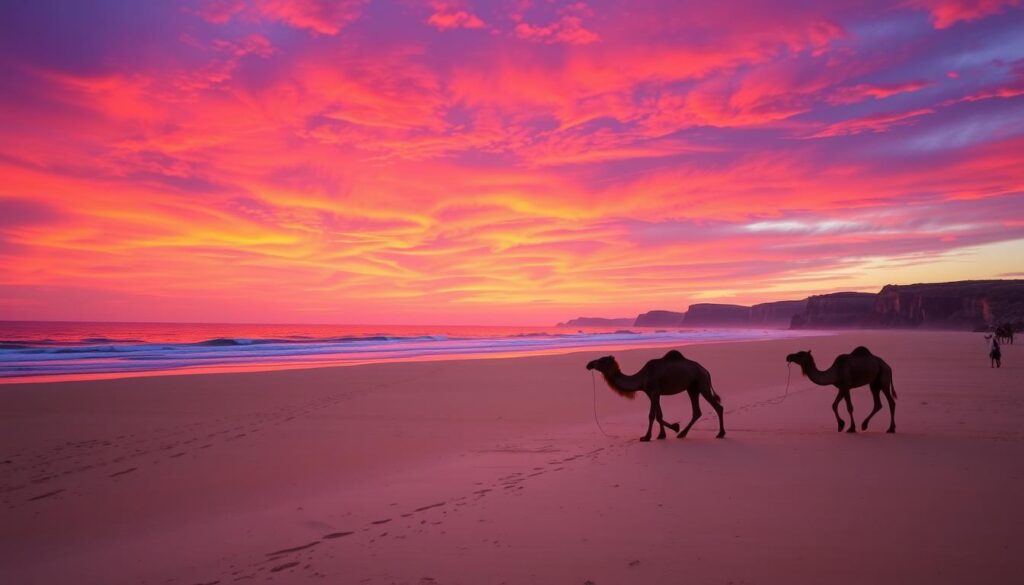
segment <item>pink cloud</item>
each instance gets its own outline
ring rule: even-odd
[[[831,137],[858,134],[867,132],[876,133],[886,132],[895,127],[915,123],[921,117],[936,113],[933,108],[922,108],[916,110],[901,112],[877,114],[831,124],[822,130],[812,135],[811,138]]]
[[[281,22],[296,28],[308,29],[318,34],[334,35],[360,16],[361,8],[370,0],[254,0],[249,3],[239,0],[208,0],[192,11],[209,22],[223,25],[237,16]]]
[[[332,35],[336,34],[344,27],[359,17],[362,7],[369,0],[260,0],[256,8],[264,18],[281,21],[297,28],[306,28],[321,34]]]
[[[942,29],[950,27],[959,22],[975,20],[1003,12],[1005,8],[1020,6],[1020,0],[914,0],[913,5],[929,10],[932,23],[936,29]]]
[[[1024,95],[1024,60],[1020,60],[1014,65],[1011,71],[1011,80],[1001,84],[981,88],[966,96],[946,102],[944,105],[948,105],[965,102],[973,102],[997,98],[1013,98],[1019,96]]]
[[[455,2],[438,0],[430,3],[434,11],[428,19],[427,23],[441,30],[446,30],[459,28],[476,29],[485,27],[486,23],[477,16],[467,10],[459,4]]]
[[[851,86],[840,87],[827,98],[830,103],[839,104],[848,104],[857,103],[869,98],[882,99],[905,93],[913,93],[931,85],[929,81],[911,81],[902,83],[877,85],[873,84],[859,84]]]
[[[584,45],[596,42],[600,39],[598,34],[586,28],[583,23],[583,18],[592,16],[593,12],[585,2],[576,2],[559,10],[559,18],[546,25],[531,24],[524,20],[521,11],[513,12],[513,20],[518,22],[513,31],[514,35],[521,39],[537,42],[548,43],[561,43],[577,45]],[[530,5],[524,5],[519,8],[524,9]]]

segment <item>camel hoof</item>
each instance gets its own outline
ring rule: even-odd
[[[669,424],[664,425],[670,429],[674,432],[679,432],[680,428],[678,423],[673,423]]]
[[[644,436],[639,439],[641,443],[642,442],[648,442],[652,439],[651,438],[650,436]]]
[[[677,438],[684,438],[687,436],[687,432],[685,431],[681,432],[680,431],[677,435]]]
[[[721,439],[725,437],[725,432],[723,431],[716,435],[716,438]]]
[[[855,425],[851,425],[851,427],[845,432],[850,433],[855,433],[857,432],[856,427]]]
[[[890,427],[886,432],[890,434],[894,434],[895,432],[895,427]]]
[[[845,421],[840,420],[838,423],[838,432],[842,432],[844,430],[845,426]]]
[[[861,426],[861,430],[864,431],[866,431],[868,427],[868,423],[865,421]]]
[[[662,440],[666,439],[666,434],[662,433],[663,434],[659,434],[657,437],[658,440]]]

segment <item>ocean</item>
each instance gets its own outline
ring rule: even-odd
[[[580,328],[485,326],[401,326],[155,323],[60,322],[0,321],[0,383],[92,379],[164,374],[248,371],[433,359],[509,356],[562,352],[586,349],[607,349],[723,341],[770,339],[800,335],[800,332],[765,329],[716,329]]]

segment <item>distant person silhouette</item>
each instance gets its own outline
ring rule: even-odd
[[[991,368],[1001,368],[1001,348],[997,337],[994,334],[991,338],[991,343],[989,355],[991,362]]]
[[[986,335],[985,339],[992,340],[988,347],[988,359],[992,361],[991,368],[1002,368],[1002,351],[999,347],[999,338],[995,335]]]

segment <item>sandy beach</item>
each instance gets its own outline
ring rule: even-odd
[[[1024,414],[1024,346],[1005,346],[1002,369],[990,369],[981,333],[869,331],[786,340],[695,345],[678,348],[707,367],[725,404],[727,438],[715,440],[716,422],[710,407],[687,438],[639,443],[646,426],[647,399],[624,400],[597,379],[597,413],[608,438],[594,425],[592,378],[584,365],[603,351],[518,358],[400,363],[256,373],[158,377],[0,386],[0,581],[12,584],[231,583],[506,584],[743,583],[1012,583],[1024,568],[1018,545],[1024,520],[1024,434],[1017,425]],[[830,407],[835,390],[813,385],[794,366],[787,396],[786,353],[811,348],[821,368],[857,345],[865,345],[892,365],[898,395],[895,435],[887,435],[888,409],[879,413],[866,433],[837,433]],[[665,348],[614,352],[628,374]],[[667,420],[687,422],[691,411],[685,395],[663,400]],[[871,411],[868,389],[853,391],[857,422]]]

